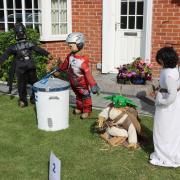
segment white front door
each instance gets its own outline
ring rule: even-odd
[[[146,12],[145,7],[145,0],[116,0],[115,13],[115,35],[114,64],[114,70],[118,67],[123,64],[131,63],[132,62],[134,58],[140,57],[144,58],[145,56],[145,27],[145,22],[144,22],[146,14],[144,13]]]

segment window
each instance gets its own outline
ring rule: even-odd
[[[71,31],[72,27],[71,26],[71,0],[1,0],[0,3],[0,32],[4,31],[8,31],[10,29],[14,27],[14,23],[19,22],[23,22],[23,23],[26,27],[30,27],[36,29],[40,32],[41,38],[41,40],[45,41],[58,40],[64,40]]]
[[[72,25],[71,27],[72,22],[71,17],[71,0],[42,0],[43,4],[42,2],[42,34],[41,39],[42,41],[65,40],[67,36],[72,30]]]
[[[120,17],[121,25],[121,29],[133,29],[142,30],[143,28],[143,22],[144,8],[144,4],[143,0],[122,0],[121,3],[121,12]]]
[[[14,23],[19,22],[23,22],[23,25],[24,23],[26,27],[30,27],[35,28],[41,33],[41,10],[38,5],[38,0],[6,0],[2,1],[2,0],[0,2],[0,31],[7,31],[12,28],[14,27]]]

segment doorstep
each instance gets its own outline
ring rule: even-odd
[[[109,73],[105,74],[97,73],[93,75],[97,83],[100,88],[102,93],[111,94],[119,94],[125,96],[133,97],[137,97],[150,105],[154,106],[154,97],[152,96],[154,92],[154,87],[158,87],[158,83],[159,83],[158,79],[154,79],[153,81],[146,81],[148,82],[144,85],[139,85],[119,84],[117,83],[116,78],[117,74]]]

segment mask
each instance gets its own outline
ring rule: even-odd
[[[16,23],[14,27],[14,31],[16,36],[16,39],[19,40],[26,39],[27,38],[26,34],[26,30],[25,26],[21,23]]]

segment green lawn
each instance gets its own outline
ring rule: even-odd
[[[72,115],[72,109],[70,109],[70,128],[56,132],[48,132],[42,131],[37,128],[34,106],[30,105],[29,107],[22,109],[17,106],[17,98],[12,99],[8,96],[0,94],[0,180],[48,180],[48,164],[50,153],[52,150],[61,161],[62,165],[61,173],[62,180],[142,180],[169,180],[180,179],[180,169],[157,167],[153,166],[148,163],[148,158],[150,153],[153,149],[152,142],[152,118],[146,117],[142,117],[141,120],[149,140],[146,144],[136,151],[132,151],[122,147],[117,147],[113,148],[100,139],[98,135],[91,130],[98,114],[94,109],[91,119],[87,120],[80,120],[80,117]]]

